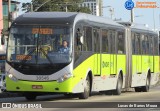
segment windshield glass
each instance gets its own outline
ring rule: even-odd
[[[71,60],[71,35],[71,28],[68,26],[15,26],[11,28],[9,40],[8,44],[8,48],[7,61],[10,62],[22,63],[39,64],[45,64],[64,63],[69,63]]]

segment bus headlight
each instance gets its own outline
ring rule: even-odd
[[[8,76],[11,80],[15,81],[19,80],[12,74],[9,74]]]
[[[64,74],[63,76],[58,79],[57,78],[57,82],[60,82],[58,83],[63,82],[73,76],[71,75],[73,74],[67,73],[69,74]]]

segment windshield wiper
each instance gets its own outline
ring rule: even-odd
[[[43,48],[39,47],[41,48],[39,49],[46,57],[49,62],[53,65],[53,63],[51,59],[49,57],[45,52]]]
[[[34,48],[31,50],[32,51],[28,53],[30,54],[27,54],[23,60],[20,62],[23,64],[27,61],[29,60],[27,60],[28,56],[30,56],[35,52],[36,48]]]

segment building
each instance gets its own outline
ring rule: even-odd
[[[3,13],[2,0],[0,0],[0,34],[3,28]],[[1,34],[0,36],[1,38]]]
[[[0,0],[0,54],[6,53],[5,52],[6,49],[4,44],[4,46],[1,45],[1,35],[2,29],[6,30],[8,27],[8,0]],[[11,12],[13,13],[17,11],[17,5],[21,3],[16,1],[11,0]]]
[[[3,23],[4,29],[6,29],[8,28],[8,0],[2,0],[3,2],[3,21],[4,25]],[[17,8],[20,3],[21,2],[19,2],[12,0],[11,1],[11,10],[12,14],[15,14],[11,16],[18,16],[17,9]]]
[[[91,13],[92,15],[101,16],[103,15],[103,8],[102,10],[103,4],[103,0],[84,0],[84,1],[81,5],[80,3],[80,7],[88,7],[91,11]]]

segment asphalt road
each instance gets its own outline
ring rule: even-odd
[[[99,93],[92,94],[92,95],[89,99],[85,100],[81,100],[75,97],[67,97],[63,95],[55,95],[39,96],[36,101],[33,102],[25,100],[25,98],[24,97],[8,98],[0,98],[0,103],[6,103],[14,102],[12,103],[18,102],[23,104],[26,103],[28,104],[33,103],[39,104],[39,102],[43,104],[48,104],[52,106],[49,106],[55,108],[53,109],[32,109],[35,111],[41,111],[45,110],[50,111],[65,111],[63,110],[72,111],[82,111],[80,110],[89,111],[97,111],[97,109],[91,109],[90,108],[95,107],[99,104],[101,105],[101,101],[103,105],[106,102],[118,102],[121,106],[121,102],[126,102],[126,104],[132,103],[135,102],[145,102],[149,103],[154,102],[159,102],[159,103],[153,103],[156,105],[160,106],[160,91],[160,86],[157,86],[150,89],[150,92],[135,92],[133,91],[129,92],[125,92],[118,96],[112,95],[99,94]],[[155,108],[146,108],[148,109],[141,108],[132,109],[134,108],[125,108],[121,107],[123,108],[119,108],[111,109],[101,108],[101,111],[107,111],[105,110],[116,111],[134,111],[132,110],[137,111],[160,111],[160,107],[159,109]],[[74,108],[76,109],[62,109],[66,106],[64,104],[70,105],[69,106],[70,108]],[[79,109],[75,107],[78,107],[87,108],[85,107],[87,106],[91,107],[86,109]],[[19,110],[22,111],[27,111],[27,109],[22,109],[24,110]],[[96,103],[91,103],[89,102],[98,102]],[[6,111],[8,111],[5,109],[1,109]],[[56,104],[60,102],[62,103],[58,104]],[[18,111],[17,109],[14,111]],[[137,103],[140,104],[142,103]],[[62,104],[62,108],[61,107]],[[99,107],[101,107],[100,105]]]

